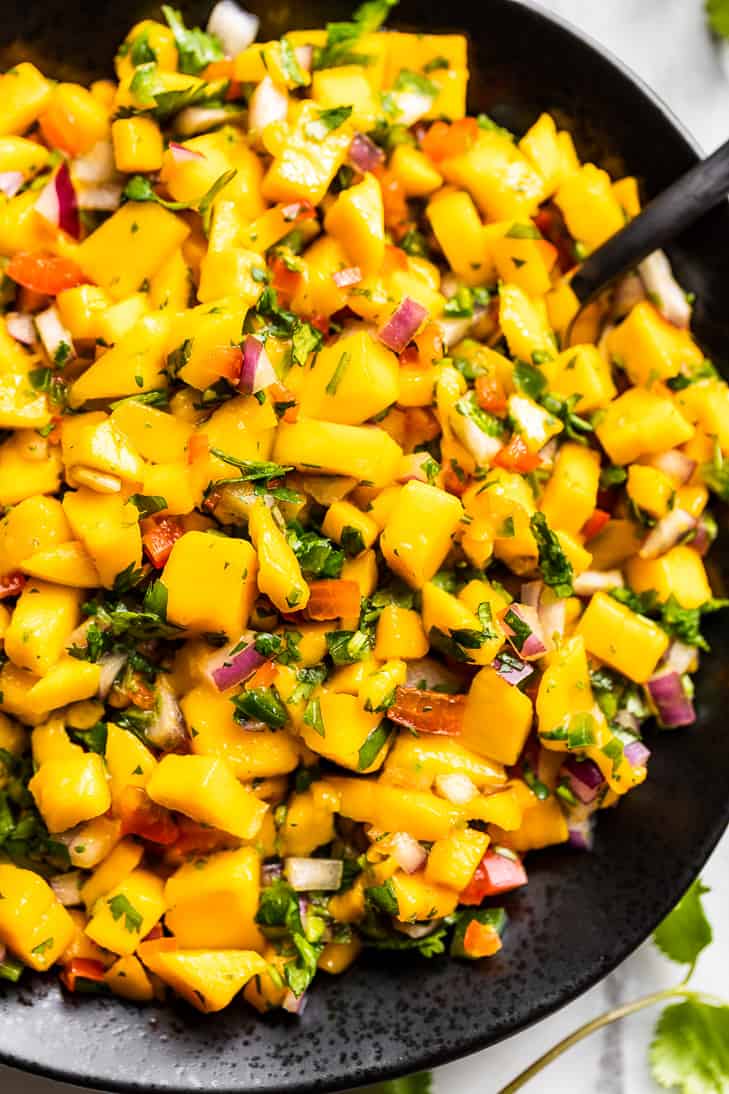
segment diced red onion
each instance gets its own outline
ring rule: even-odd
[[[591,818],[587,818],[577,822],[569,823],[568,828],[569,835],[568,840],[569,845],[577,850],[586,851],[592,851],[594,841],[593,826]]]
[[[283,867],[281,863],[263,863],[261,871],[261,879],[264,886],[270,885],[281,878],[283,874]]]
[[[638,303],[646,298],[645,287],[640,277],[634,273],[630,273],[621,278],[616,285],[613,300],[613,311],[619,318],[627,314]]]
[[[399,483],[406,483],[414,480],[426,483],[429,482],[426,466],[433,460],[427,451],[420,451],[407,454],[403,456],[400,462],[398,474],[396,480]]]
[[[310,44],[305,44],[294,47],[294,53],[300,68],[305,72],[310,72],[313,64],[313,46]]]
[[[109,653],[100,659],[99,664],[101,669],[99,678],[98,695],[100,699],[105,699],[114,683],[114,682],[127,661],[128,657],[126,653],[116,652],[118,653]]]
[[[682,485],[690,479],[696,467],[696,461],[691,459],[678,449],[670,449],[651,457],[648,462],[651,466],[660,470],[674,480],[677,484]]]
[[[435,785],[439,794],[453,804],[464,805],[478,795],[478,789],[468,775],[456,773],[451,774],[441,774],[435,777]]]
[[[390,92],[397,123],[404,126],[409,127],[422,118],[429,112],[433,103],[433,96],[419,91]]]
[[[681,675],[674,671],[669,671],[654,676],[647,682],[646,689],[656,711],[659,722],[666,728],[675,728],[692,724],[695,720],[695,712],[692,702],[686,695]]]
[[[623,576],[620,570],[599,571],[587,570],[575,576],[573,580],[574,591],[577,596],[588,597],[599,591],[607,591],[624,586]]]
[[[308,1002],[308,995],[305,991],[298,997],[290,990],[288,990],[282,1001],[281,1005],[283,1009],[292,1014],[299,1016],[303,1014]]]
[[[502,625],[509,640],[521,658],[528,661],[539,658],[547,652],[547,648],[540,620],[536,609],[524,604],[514,602],[509,607],[509,611],[513,613],[531,630],[520,649],[513,641],[514,633],[506,621]]]
[[[24,177],[21,171],[5,171],[0,173],[0,190],[6,197],[11,198],[15,196],[21,188],[24,182]]]
[[[265,659],[255,648],[253,642],[243,645],[239,642],[219,649],[208,659],[204,671],[205,676],[209,678],[219,691],[224,691],[240,683],[247,678],[264,663]]]
[[[244,50],[254,42],[258,33],[259,21],[258,16],[241,8],[232,0],[219,0],[212,9],[207,25],[207,31],[218,38],[226,58],[232,58]]]
[[[49,358],[53,361],[57,352],[63,345],[67,346],[71,357],[75,356],[72,336],[62,323],[56,305],[52,306],[35,316],[35,325],[42,344]]]
[[[713,523],[708,521],[703,514],[697,521],[694,537],[691,542],[691,546],[702,558],[706,555],[711,546],[715,537],[715,529]]]
[[[393,925],[396,930],[414,940],[418,940],[426,937],[438,929],[442,922],[442,917],[425,922],[413,923],[409,923],[393,920]]]
[[[378,332],[378,336],[381,342],[395,353],[399,353],[404,350],[428,315],[427,310],[421,304],[409,297],[405,297],[387,322]]]
[[[501,441],[485,432],[470,418],[465,415],[459,414],[453,418],[453,425],[458,434],[460,439],[479,466],[488,466],[502,447]]]
[[[674,278],[668,258],[663,251],[659,250],[654,252],[641,262],[638,267],[639,273],[647,291],[656,301],[656,305],[659,311],[666,319],[677,327],[685,329],[690,325],[691,308],[684,292]]]
[[[566,603],[564,599],[556,599],[550,602],[541,604],[538,613],[547,649],[552,651],[563,636],[566,625]]]
[[[542,592],[544,588],[544,583],[540,580],[523,583],[521,586],[520,595],[522,603],[534,609],[538,609]]]
[[[243,121],[247,116],[247,112],[233,104],[217,107],[188,107],[176,114],[173,125],[176,133],[185,138],[205,133],[217,127],[228,123],[235,124]]]
[[[79,209],[93,211],[106,211],[113,212],[120,206],[123,188],[120,183],[110,181],[102,184],[91,186],[82,186],[77,188],[77,200]]]
[[[207,158],[205,154],[195,149],[191,149],[177,142],[170,142],[168,147],[172,158],[175,163],[179,164],[187,162],[204,160]]]
[[[248,127],[250,131],[260,133],[271,123],[286,120],[289,104],[289,97],[286,89],[278,86],[267,74],[256,87],[251,95],[248,112]]]
[[[362,274],[361,269],[357,266],[355,266],[336,271],[332,276],[332,279],[339,288],[346,288],[358,284],[362,279]]]
[[[391,837],[389,841],[392,847],[392,853],[400,868],[407,874],[411,874],[417,871],[426,861],[427,853],[420,843],[407,833],[403,832],[396,832]]]
[[[664,663],[666,667],[682,675],[687,672],[696,670],[698,658],[697,648],[675,639],[668,648]]]
[[[582,802],[586,804],[594,801],[605,781],[604,777],[598,766],[591,759],[578,759],[575,755],[570,755],[562,767],[567,772],[571,788],[576,797]]]
[[[681,508],[674,508],[653,527],[644,541],[638,553],[640,558],[651,559],[658,557],[666,552],[672,547],[685,535],[695,527],[697,522],[693,516]]]
[[[277,377],[263,343],[252,334],[247,334],[243,349],[243,361],[238,385],[241,392],[245,394],[254,394],[268,387],[277,381]]]
[[[377,144],[364,134],[356,133],[352,140],[348,152],[348,157],[352,165],[363,173],[370,172],[384,163],[385,155],[383,151]]]
[[[637,740],[624,747],[624,756],[633,767],[644,767],[650,757],[651,753],[642,741]]]
[[[461,677],[445,665],[431,657],[426,657],[407,661],[406,686],[411,687],[421,686],[431,690],[440,686],[444,685],[450,688],[457,687],[461,682]]]
[[[87,154],[77,157],[72,161],[71,166],[74,182],[78,182],[90,184],[99,184],[114,179],[117,174],[112,141],[108,139],[103,139],[95,144]]]
[[[640,731],[640,721],[636,715],[626,709],[622,709],[617,711],[613,719],[615,723],[629,732],[637,735]]]
[[[35,345],[37,337],[33,316],[23,313],[8,313],[5,318],[6,327],[9,334],[17,341],[24,345],[31,346]]]
[[[56,897],[63,906],[68,907],[81,904],[82,900],[80,890],[82,879],[80,871],[76,869],[55,876],[51,879],[50,884]]]
[[[64,161],[42,190],[34,205],[35,211],[51,224],[76,239],[80,239],[80,224],[76,194],[71,179],[68,166]]]
[[[180,747],[187,739],[187,733],[181,710],[174,691],[166,675],[159,675],[156,682],[156,716],[151,725],[146,728],[145,734],[150,743],[165,752],[170,752]]]
[[[300,857],[287,857],[284,862],[284,873],[291,887],[297,892],[320,891],[334,891],[338,889],[341,883],[343,870],[343,862],[339,859],[310,858]]]
[[[517,686],[530,677],[535,670],[533,666],[521,660],[512,654],[507,660],[497,657],[493,663],[493,666],[496,671],[505,681],[513,686]]]

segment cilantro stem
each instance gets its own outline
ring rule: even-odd
[[[559,1042],[518,1075],[515,1079],[500,1090],[497,1094],[513,1094],[522,1088],[548,1065],[581,1040],[600,1029],[644,1009],[670,999],[682,998],[719,1003],[724,1002],[704,993],[688,989],[684,981],[678,986],[651,993],[631,1002],[615,1008],[586,1023]]]

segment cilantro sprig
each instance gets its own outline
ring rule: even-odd
[[[698,878],[689,888],[674,909],[654,932],[653,942],[666,958],[687,968],[686,974],[676,986],[650,993],[630,1003],[622,1005],[590,1021],[560,1042],[503,1088],[498,1094],[516,1094],[549,1063],[574,1044],[607,1025],[652,1006],[668,1003],[658,1018],[649,1052],[649,1060],[653,1077],[660,1086],[669,1089],[678,1089],[684,1094],[725,1094],[729,1087],[729,1003],[691,988],[689,983],[700,955],[712,941],[712,930],[702,903],[702,896],[709,891]]]

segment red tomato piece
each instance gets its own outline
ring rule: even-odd
[[[527,884],[527,875],[520,859],[503,855],[493,850],[487,850],[479,863],[469,884],[460,894],[460,903],[468,905],[479,905],[485,897],[504,893]],[[392,717],[390,711],[387,716]]]
[[[313,621],[321,621],[332,620],[344,617],[350,619],[358,616],[360,611],[360,589],[357,582],[344,579],[324,579],[311,583],[310,588],[310,597],[305,611],[307,618]]]
[[[167,517],[148,517],[142,523],[142,542],[144,551],[155,569],[161,569],[168,559],[174,544],[185,532],[181,520],[177,517],[169,516]]]
[[[64,257],[43,252],[20,252],[11,258],[5,270],[6,275],[25,288],[44,295],[55,295],[63,290],[87,283],[88,279],[74,261]]]
[[[388,717],[398,724],[414,731],[447,736],[458,736],[461,732],[466,695],[454,695],[412,687],[398,686],[395,693],[395,702],[388,710]]]
[[[27,580],[26,576],[18,571],[14,571],[0,577],[0,599],[4,599],[18,595],[22,590]]]

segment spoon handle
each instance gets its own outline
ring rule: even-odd
[[[587,303],[613,280],[635,266],[650,254],[679,235],[685,229],[729,194],[729,140],[710,156],[696,165],[648,204],[645,210],[588,256],[571,280],[571,287],[582,306]]]

